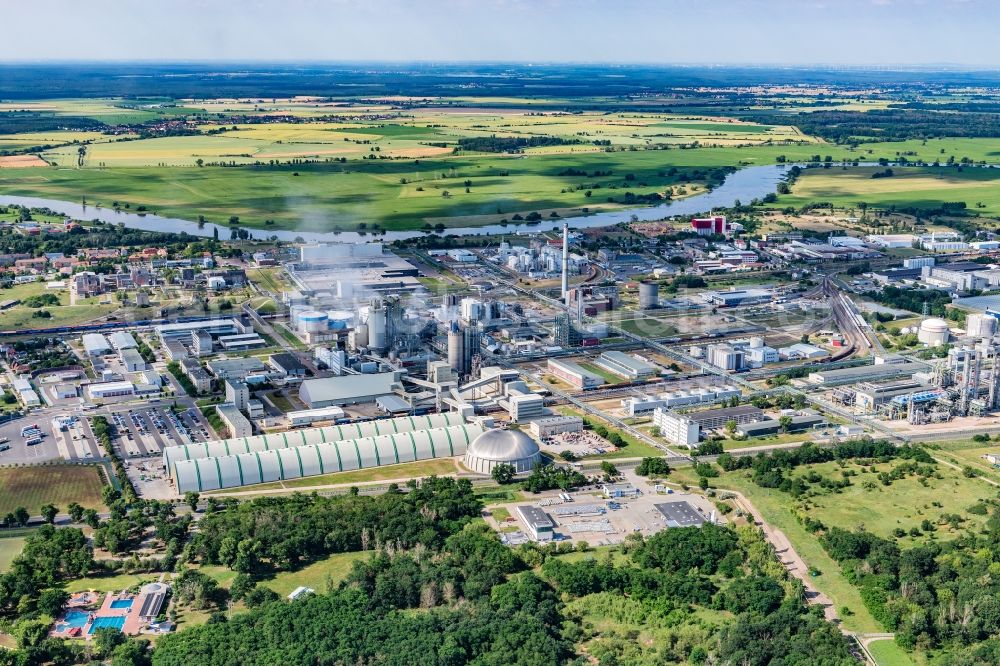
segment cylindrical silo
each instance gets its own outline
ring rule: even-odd
[[[468,370],[464,367],[465,351],[465,337],[462,330],[458,326],[456,322],[452,322],[449,327],[448,336],[448,358],[449,366],[461,374]]]
[[[318,333],[327,329],[327,322],[328,318],[326,313],[312,310],[308,310],[298,314],[299,327],[300,331],[308,333]]]
[[[373,307],[369,310],[368,325],[368,334],[369,346],[374,349],[384,349],[388,346],[387,337],[387,328],[386,311],[384,307]]]
[[[983,314],[969,314],[966,319],[966,329],[968,337],[981,338],[990,338],[996,333],[997,327],[997,319],[991,315]]]
[[[659,283],[650,281],[644,281],[639,283],[639,305],[640,309],[652,309],[658,307],[659,303],[658,295]]]

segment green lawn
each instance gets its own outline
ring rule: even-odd
[[[31,515],[38,515],[40,508],[45,504],[52,503],[64,512],[68,504],[74,501],[88,508],[103,509],[103,504],[101,499],[102,477],[98,467],[89,465],[47,465],[19,468],[8,468],[0,469],[0,515],[13,511],[18,507],[25,507]]]
[[[273,579],[261,581],[263,585],[270,588],[282,596],[286,596],[297,587],[301,586],[310,587],[321,593],[327,591],[327,583],[335,585],[344,579],[350,571],[353,562],[368,559],[370,552],[356,552],[338,553],[308,565],[297,571],[277,573]]]
[[[0,573],[6,572],[14,558],[19,555],[24,545],[25,537],[19,536],[4,537],[0,532]]]
[[[877,666],[913,666],[914,663],[908,654],[892,640],[878,640],[870,643],[868,648],[873,658],[876,660]]]
[[[118,591],[158,580],[160,573],[142,573],[140,574],[121,574],[117,575],[85,577],[68,582],[65,587],[67,591],[72,592],[92,590],[102,592]]]

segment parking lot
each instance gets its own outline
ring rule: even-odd
[[[135,407],[111,412],[110,421],[115,427],[118,434],[113,443],[124,459],[130,458],[160,455],[166,446],[180,445],[209,439],[209,432],[200,414],[194,408],[183,411],[179,416],[169,409],[161,407]]]
[[[100,459],[102,454],[85,419],[61,411],[47,410],[37,412],[25,417],[16,419],[0,425],[0,458],[0,465],[35,464],[61,459],[71,461]],[[35,441],[32,437],[21,434],[33,425],[37,426],[39,441],[29,445],[27,441]],[[67,423],[66,431],[60,429],[59,422]]]

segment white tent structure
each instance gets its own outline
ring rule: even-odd
[[[238,438],[164,447],[163,453],[164,467],[172,472],[175,463],[185,460],[233,455],[245,453],[348,440],[464,424],[465,420],[457,411],[448,413],[411,416],[297,430]]]
[[[473,423],[439,428],[417,430],[337,442],[330,442],[178,461],[170,469],[178,493],[207,491],[403,463],[435,458],[463,456],[471,443],[485,431],[481,426]]]

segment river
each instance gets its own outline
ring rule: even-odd
[[[675,215],[687,216],[709,212],[714,209],[732,207],[737,200],[745,203],[773,192],[790,165],[765,165],[745,167],[729,175],[723,184],[708,192],[652,206],[644,206],[566,218],[545,219],[536,224],[491,225],[461,228],[451,227],[435,233],[449,236],[513,234],[519,231],[534,232],[559,229],[565,221],[572,228],[604,227],[627,221],[634,216],[640,220],[656,220]],[[184,232],[197,236],[212,236],[216,228],[222,240],[229,239],[232,227],[207,223],[200,226],[196,221],[161,216],[153,214],[140,214],[46,198],[0,195],[0,205],[18,205],[33,208],[46,208],[81,221],[96,220],[142,230],[180,233]],[[374,239],[390,241],[427,235],[425,231],[387,231],[379,234],[354,232],[312,232],[256,228],[240,225],[259,239],[276,237],[280,240],[293,241],[298,238],[311,242],[363,242]]]

